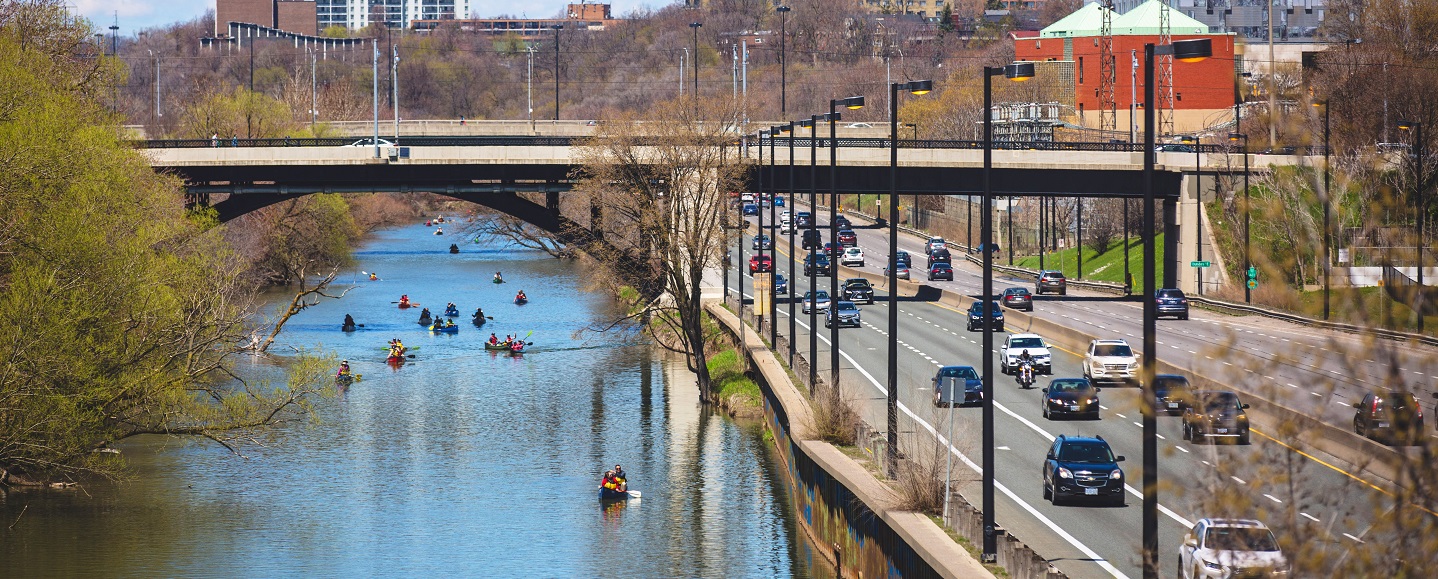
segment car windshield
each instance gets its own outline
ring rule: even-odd
[[[816,292],[806,292],[805,297],[807,299],[817,296],[818,299],[828,299],[827,291],[823,290],[820,290]]]
[[[1235,394],[1229,393],[1222,393],[1206,396],[1203,401],[1203,406],[1206,412],[1211,413],[1238,409],[1239,403],[1239,399]]]
[[[1029,292],[1025,289],[1021,288],[1010,288],[1005,290],[1005,295],[1020,296],[1027,296]]]
[[[1114,457],[1108,446],[1102,443],[1083,442],[1066,443],[1062,447],[1058,459],[1067,462],[1092,463],[1107,463],[1114,462]]]
[[[1386,399],[1387,406],[1394,409],[1409,409],[1416,406],[1416,401],[1411,394],[1391,394]]]
[[[1154,388],[1155,392],[1160,394],[1183,391],[1188,389],[1188,385],[1186,379],[1176,378],[1157,377],[1154,382],[1155,386]]]
[[[1174,289],[1162,289],[1157,292],[1157,298],[1183,298],[1184,296],[1180,290]]]
[[[1094,356],[1130,357],[1133,355],[1130,347],[1125,344],[1099,344],[1094,347]]]
[[[1055,380],[1049,387],[1050,393],[1071,392],[1079,392],[1089,390],[1091,387],[1087,381],[1083,380]]]
[[[1205,548],[1217,550],[1248,551],[1265,551],[1270,552],[1279,550],[1275,539],[1270,531],[1265,528],[1249,527],[1215,527],[1209,529],[1205,543]]]
[[[866,289],[870,286],[867,280],[859,279],[852,279],[845,282],[845,286],[852,289]]]
[[[939,373],[939,377],[949,377],[969,379],[979,379],[977,372],[974,368],[965,366],[959,367],[946,367],[941,369]]]
[[[1045,348],[1041,338],[1033,337],[1026,337],[1024,338],[1014,338],[1010,340],[1010,348]]]
[[[850,248],[846,250],[846,253],[852,255],[859,254],[863,251],[859,248]]]
[[[856,310],[858,309],[854,302],[846,301],[840,301],[837,306],[839,310]]]

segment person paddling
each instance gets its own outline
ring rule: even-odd
[[[620,464],[616,464],[613,471],[613,478],[615,479],[617,486],[617,490],[622,491],[627,491],[627,477]]]
[[[342,379],[349,377],[351,374],[351,369],[349,365],[348,360],[342,360],[337,373],[335,377]]]
[[[504,281],[501,272],[496,272],[493,279],[495,283],[503,283]]]
[[[527,301],[527,296],[523,290],[519,290],[516,296],[515,300],[518,302]]]
[[[350,314],[346,314],[344,319],[343,326],[346,327],[355,327],[356,323]]]
[[[481,320],[486,318],[482,308],[477,308],[475,312],[472,317],[476,320]]]
[[[491,345],[498,345],[499,343],[498,339],[495,333],[491,333],[488,342]]]
[[[370,281],[376,281],[380,278],[378,278],[376,273],[370,273],[369,276]]]

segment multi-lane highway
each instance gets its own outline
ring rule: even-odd
[[[1000,525],[1073,577],[1132,576],[1140,575],[1140,432],[1136,388],[1104,388],[1101,421],[1049,421],[1041,417],[1038,403],[1045,376],[1033,390],[1021,390],[1009,376],[995,375],[997,518]],[[1251,516],[1266,520],[1281,536],[1302,536],[1341,553],[1367,541],[1377,490],[1333,461],[1295,454],[1260,430],[1251,446],[1192,444],[1182,440],[1178,417],[1160,417],[1160,562],[1165,575],[1175,569],[1177,545],[1194,520],[1207,516]],[[884,388],[888,340],[898,340],[902,443],[907,454],[923,460],[953,456],[957,488],[972,504],[979,504],[978,453],[980,408],[934,408],[930,378],[940,365],[966,364],[981,369],[981,334],[965,332],[964,313],[942,303],[900,300],[899,335],[886,336],[889,311],[882,291],[874,305],[863,306],[863,326],[840,330],[841,383],[869,424],[885,425]],[[1279,392],[1290,391],[1294,406],[1316,412],[1339,425],[1352,419],[1340,406],[1385,378],[1382,357],[1368,356],[1370,367],[1349,373],[1341,360],[1363,340],[1263,320],[1224,316],[1194,309],[1191,321],[1160,322],[1160,358],[1250,387],[1277,383]],[[1127,461],[1123,463],[1130,501],[1126,507],[1054,506],[1041,498],[1041,466],[1044,453],[1057,434],[1102,435]],[[1099,337],[1125,338],[1137,348],[1141,333],[1140,303],[1086,295],[1071,289],[1069,297],[1039,298],[1034,314]],[[880,272],[887,253],[887,231],[859,226],[856,231],[869,259],[863,271]],[[1082,376],[1082,352],[1054,349],[1054,376]],[[977,270],[960,264],[955,281],[931,284],[954,292],[978,293]],[[1428,376],[1422,352],[1395,352],[1402,375]],[[820,326],[816,364],[822,377],[829,372],[829,330]],[[809,315],[799,314],[794,342],[807,358]],[[900,246],[922,266],[922,239],[902,234]],[[781,242],[775,271],[788,275],[788,247]],[[802,273],[791,282],[796,297],[811,287]],[[779,329],[787,332],[788,302],[780,301]],[[939,449],[953,419],[954,444]],[[1032,284],[1021,280],[1003,280],[996,288]],[[829,278],[820,276],[817,289],[829,289]],[[751,280],[745,279],[746,294],[752,292]],[[765,231],[776,234],[766,219]],[[915,281],[924,279],[916,267]]]

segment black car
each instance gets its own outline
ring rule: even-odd
[[[820,248],[822,244],[822,238],[821,234],[818,230],[810,229],[804,229],[802,233],[802,241],[801,248],[807,250]]]
[[[812,214],[807,211],[799,211],[794,214],[795,223],[798,228],[809,228],[812,224]]]
[[[912,260],[910,255],[907,251],[900,250],[896,252],[896,261],[904,267],[908,267],[912,266]]]
[[[1187,320],[1189,316],[1189,307],[1187,298],[1180,289],[1158,289],[1155,294],[1157,317],[1173,316],[1181,320]]]
[[[822,254],[814,254],[812,264],[809,256],[805,256],[803,269],[805,276],[824,276],[831,275],[831,268],[829,259]]]
[[[1248,417],[1244,411],[1250,405],[1242,403],[1236,393],[1229,391],[1211,391],[1202,390],[1194,392],[1193,402],[1183,413],[1183,438],[1194,443],[1202,442],[1208,438],[1233,438],[1240,444],[1249,444],[1250,438]]]
[[[984,324],[983,302],[976,301],[971,304],[968,313],[967,331],[973,332],[983,328]],[[988,320],[989,324],[996,331],[1004,332],[1005,321],[1004,316],[999,306],[997,301],[989,302],[991,306],[991,313]]]
[[[928,281],[942,280],[953,281],[953,270],[951,265],[947,263],[935,263],[930,266],[928,270]]]
[[[1032,296],[1026,288],[1006,288],[1000,298],[1000,302],[1006,307],[1018,310],[1033,311],[1033,305]]]
[[[939,369],[931,380],[934,385],[934,405],[938,407],[981,403],[983,399],[982,382],[976,370],[971,366],[944,366]]]
[[[1043,498],[1055,505],[1068,498],[1104,500],[1115,506],[1123,506],[1125,502],[1124,474],[1117,463],[1124,461],[1124,457],[1114,455],[1109,445],[1101,436],[1092,438],[1079,436],[1059,435],[1050,448],[1045,459],[1043,474]]]
[[[1095,420],[1100,419],[1100,404],[1098,394],[1101,389],[1091,384],[1086,378],[1059,378],[1051,381],[1048,387],[1042,389],[1041,412],[1044,417],[1051,420],[1061,416],[1084,416]]]
[[[753,250],[766,250],[773,249],[773,239],[766,235],[759,235],[754,237],[751,246]]]
[[[840,295],[849,300],[869,304],[874,303],[874,291],[872,286],[868,280],[863,278],[851,278],[844,281],[841,287]]]
[[[1359,404],[1355,404],[1354,430],[1357,434],[1394,443],[1415,443],[1423,439],[1423,415],[1418,401],[1413,394],[1406,392],[1387,392],[1368,392]]]
[[[1154,387],[1155,401],[1155,409],[1159,412],[1170,414],[1182,414],[1194,401],[1194,394],[1187,378],[1181,375],[1169,374],[1160,374],[1155,377]]]
[[[1042,295],[1048,291],[1052,291],[1062,295],[1066,295],[1066,278],[1062,272],[1051,270],[1040,271],[1037,279],[1035,293]]]
[[[837,232],[837,242],[843,247],[853,247],[857,245],[857,237],[854,231],[849,229],[844,229]]]
[[[836,228],[841,229],[848,229],[852,228],[852,223],[843,215],[837,215],[833,220],[833,224]]]
[[[931,268],[934,263],[941,263],[952,264],[952,257],[950,251],[946,248],[938,248],[929,252],[928,257],[928,264]]]

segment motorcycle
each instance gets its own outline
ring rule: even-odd
[[[1015,377],[1022,389],[1027,389],[1033,386],[1034,380],[1034,369],[1032,364],[1028,362],[1024,362],[1020,364]]]

